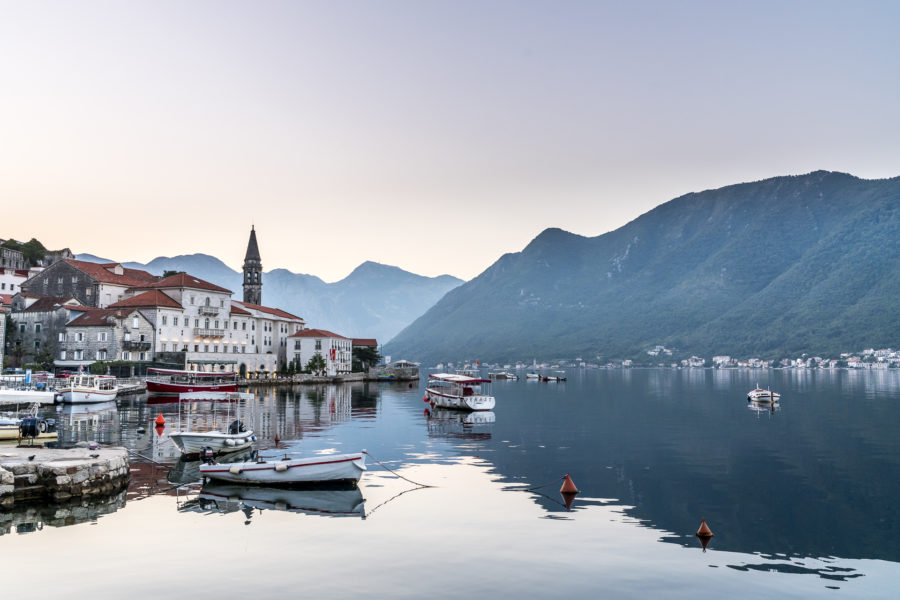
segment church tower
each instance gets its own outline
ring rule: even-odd
[[[243,302],[260,305],[261,303],[262,273],[262,266],[254,227],[252,226],[249,240],[243,266]]]

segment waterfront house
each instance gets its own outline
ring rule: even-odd
[[[104,308],[123,299],[128,289],[152,283],[160,279],[143,270],[126,268],[118,263],[101,264],[71,259],[63,259],[54,263],[22,284],[22,290],[32,294],[48,295],[76,298],[82,305]]]
[[[21,364],[32,362],[39,355],[55,356],[58,343],[65,334],[66,324],[92,308],[85,306],[75,298],[69,297],[42,296],[20,292],[13,296],[10,316],[14,323],[13,334],[9,342],[15,348],[8,353],[16,356],[16,361]]]
[[[54,362],[57,367],[75,368],[86,367],[96,361],[107,361],[118,360],[137,363],[149,363],[153,358],[151,341],[154,333],[154,324],[137,308],[122,307],[119,308],[92,309],[78,316],[67,325],[65,337],[59,343],[58,359]]]
[[[290,359],[305,368],[309,361],[317,354],[321,355],[325,361],[325,374],[331,376],[350,372],[352,360],[352,340],[338,334],[322,329],[304,329],[290,335],[289,340],[294,343],[289,345]]]

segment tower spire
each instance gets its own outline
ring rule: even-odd
[[[252,304],[261,304],[262,270],[262,265],[255,231],[255,227],[252,223],[250,235],[243,265],[243,301]]]

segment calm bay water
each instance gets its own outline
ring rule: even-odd
[[[784,596],[895,597],[900,573],[900,551],[897,500],[900,495],[900,372],[648,370],[570,370],[564,383],[495,382],[495,417],[422,410],[424,383],[253,389],[258,399],[240,407],[244,421],[258,433],[262,455],[327,453],[363,449],[401,476],[434,487],[420,488],[371,462],[359,488],[278,492],[199,486],[197,463],[180,461],[166,434],[179,419],[179,405],[145,397],[122,397],[115,406],[59,408],[62,444],[91,438],[133,450],[133,482],[127,494],[101,505],[59,510],[18,509],[0,518],[4,571],[15,574],[12,591],[29,591],[29,581],[40,580],[41,592],[100,598],[217,595],[224,598],[292,592],[312,593],[326,597],[571,597]],[[782,393],[781,407],[774,411],[748,406],[745,393],[759,382]],[[203,402],[181,408],[197,423],[225,416],[223,406]],[[558,491],[563,474],[569,472],[581,491],[568,511]],[[715,534],[705,553],[694,534],[704,516]],[[151,421],[161,412],[168,426],[158,434]]]

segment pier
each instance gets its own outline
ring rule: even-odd
[[[32,447],[0,447],[0,506],[4,509],[23,502],[37,501],[63,502],[79,497],[101,497],[121,491],[127,487],[130,475],[127,449],[120,447],[101,447],[91,446],[66,449],[51,449],[36,446]]]

